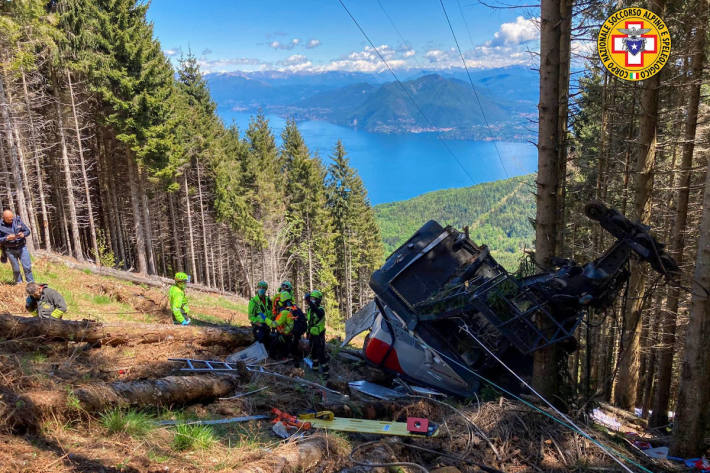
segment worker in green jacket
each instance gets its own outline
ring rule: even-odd
[[[307,337],[310,342],[311,350],[311,359],[313,363],[312,367],[314,371],[320,370],[326,376],[329,370],[325,338],[325,311],[322,305],[323,293],[318,290],[314,290],[304,297],[307,304]]]
[[[169,300],[171,312],[174,320],[174,324],[189,325],[191,321],[189,317],[190,311],[188,304],[188,299],[185,293],[185,288],[188,281],[189,283],[189,276],[183,272],[179,272],[175,274],[175,284],[170,287],[169,294]]]
[[[265,281],[260,281],[257,285],[256,295],[250,299],[248,306],[248,317],[251,323],[255,341],[263,343],[268,350],[270,346],[270,335],[271,329],[274,325],[271,309],[271,298],[267,295],[268,285]]]
[[[41,318],[50,318],[61,319],[67,310],[67,305],[65,300],[61,294],[55,290],[48,287],[47,284],[40,284],[32,282],[27,284],[26,289],[28,296],[26,300],[26,309]]]

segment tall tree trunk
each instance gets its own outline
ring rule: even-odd
[[[13,195],[12,186],[9,179],[4,180],[4,185],[6,193],[7,202],[7,206],[14,208],[15,205]],[[8,176],[9,174],[7,166],[7,159],[5,151],[6,147],[4,146],[0,146],[0,171],[3,175]]]
[[[648,225],[651,208],[651,198],[656,149],[658,114],[658,90],[660,86],[660,73],[644,82],[641,98],[641,116],[639,128],[638,146],[635,167],[634,186],[635,192],[633,217],[643,223]],[[643,308],[643,295],[646,278],[646,269],[639,263],[632,272],[629,282],[629,293],[632,299],[625,315],[625,332],[623,336],[623,352],[621,356],[617,381],[614,391],[614,401],[619,407],[630,409],[634,407],[639,377],[640,345],[641,325],[640,321]],[[651,6],[651,10],[662,16],[665,0],[655,0]]]
[[[55,77],[54,84],[54,91],[57,119],[57,127],[60,139],[61,162],[66,188],[66,201],[69,212],[73,252],[74,257],[80,261],[84,260],[81,244],[77,213],[74,192],[74,185],[71,174],[71,170],[67,148],[64,126],[64,121],[58,82]]]
[[[128,177],[131,193],[130,198],[133,211],[132,219],[135,242],[135,252],[137,267],[137,271],[142,274],[146,274],[147,270],[147,264],[145,234],[143,227],[143,219],[141,210],[142,204],[142,194],[140,190],[139,175],[136,164],[131,153],[127,151],[125,156],[127,163],[129,175]]]
[[[535,257],[538,264],[543,267],[549,267],[550,258],[554,256],[558,245],[559,204],[558,199],[560,180],[559,147],[560,77],[560,47],[562,39],[561,30],[562,21],[560,0],[543,0],[541,4],[540,75],[539,128],[538,139],[538,166],[536,204],[536,230]],[[556,391],[560,378],[557,349],[554,345],[534,352],[533,385],[540,394],[546,397],[552,397]]]
[[[705,40],[707,31],[708,11],[710,4],[707,0],[698,0],[700,16],[694,39],[689,93],[680,170],[676,183],[677,192],[675,217],[671,232],[671,254],[680,267],[683,262],[683,252],[685,245],[685,236],[688,212],[690,177],[698,118],[698,113],[705,58]],[[657,385],[652,408],[653,412],[649,420],[649,427],[665,426],[668,422],[667,412],[669,406],[676,328],[676,321],[680,297],[680,287],[674,286],[670,288],[661,328],[662,342],[658,357]]]
[[[174,199],[173,192],[168,191],[168,200],[169,216],[170,220],[173,250],[173,271],[183,271],[183,261],[181,253],[180,254],[181,246],[178,237],[178,233]]]
[[[143,229],[147,260],[147,270],[149,274],[156,274],[156,269],[154,251],[152,241],[152,224],[149,205],[146,190],[148,187],[148,183],[145,175],[145,171],[139,167],[137,170],[139,184],[140,202],[142,208],[143,222],[142,231]]]
[[[37,188],[39,196],[40,205],[40,209],[42,216],[42,224],[41,226],[45,249],[51,251],[51,240],[49,230],[48,210],[46,201],[44,176],[40,160],[40,154],[34,121],[31,110],[27,85],[24,70],[22,72],[22,79],[25,102],[26,109],[30,124],[30,128],[33,150],[33,161],[35,168],[35,172],[37,176]],[[38,225],[36,228],[36,235],[41,234]],[[38,244],[41,238],[37,238]],[[38,220],[35,225],[39,224]]]
[[[5,88],[6,78],[0,79],[0,105],[2,116],[5,126],[6,139],[9,150],[10,163],[15,184],[18,207],[17,211],[27,220],[28,216],[22,176],[20,169],[19,143],[15,140],[14,131],[16,126],[12,119],[9,101],[7,97],[9,97],[8,92]],[[31,249],[31,239],[27,240]]]
[[[196,158],[196,164],[197,180],[199,200],[202,237],[205,265],[205,276],[206,284],[208,287],[212,285],[212,281],[210,277],[210,267],[207,256],[210,255],[207,244],[207,231],[205,221],[205,212],[203,202],[203,198],[201,181],[200,162],[198,158]]]
[[[192,217],[190,202],[189,190],[187,176],[187,169],[184,170],[183,179],[184,184],[188,226],[189,238],[189,259],[191,272],[196,282],[197,282],[197,276],[195,254],[194,238],[193,234]]]
[[[557,147],[558,157],[557,163],[558,167],[557,173],[559,181],[557,188],[556,202],[558,206],[557,214],[560,218],[557,224],[556,253],[562,256],[570,256],[565,249],[566,214],[565,203],[566,182],[568,151],[567,146],[569,82],[570,73],[571,41],[570,42],[572,11],[572,0],[559,0],[560,10],[560,43],[559,50],[560,58],[558,82],[558,143]]]
[[[84,149],[82,141],[77,112],[70,70],[65,69],[69,91],[69,95],[70,99],[77,144],[77,148],[82,176],[85,197],[86,201],[89,224],[89,229],[93,255],[96,263],[100,265],[99,250],[97,240],[92,201],[84,154]]]
[[[698,456],[704,452],[704,438],[708,422],[706,409],[710,400],[710,356],[708,355],[707,342],[710,338],[710,179],[710,172],[706,172],[706,177],[695,269],[692,284],[692,299],[685,343],[685,350],[682,361],[679,387],[671,448],[671,455],[687,458]]]

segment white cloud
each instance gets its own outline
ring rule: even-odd
[[[275,49],[286,50],[290,50],[297,46],[301,41],[299,38],[294,38],[288,42],[284,43],[277,41],[273,41],[268,45],[271,47]]]
[[[226,58],[210,60],[202,58],[198,60],[198,63],[202,72],[206,73],[217,72],[228,72],[245,69],[244,65],[251,70],[262,70],[271,68],[272,64],[268,62],[264,62],[255,58],[241,57],[243,58]]]
[[[515,22],[501,24],[499,31],[494,34],[494,39],[488,43],[491,45],[516,45],[535,40],[539,38],[539,18],[534,18],[526,19],[522,16],[518,16]]]
[[[178,49],[169,49],[163,51],[165,55],[165,56],[170,57],[177,55],[179,53]]]
[[[320,46],[321,42],[320,40],[316,39],[311,39],[306,43],[305,47],[308,49],[316,48],[316,47]]]
[[[412,57],[416,54],[416,51],[414,49],[410,49],[408,50],[407,50],[402,53],[403,57],[407,58]]]

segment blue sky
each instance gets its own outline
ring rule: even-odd
[[[294,0],[286,1],[264,0],[231,1],[227,0],[152,0],[148,14],[165,53],[174,59],[189,48],[199,59],[204,72],[272,70],[320,72],[332,70],[370,72],[380,71],[385,67],[337,0]],[[461,60],[438,0],[343,0],[392,67],[399,69],[446,69],[461,66]],[[538,50],[537,9],[492,9],[474,0],[443,0],[468,65],[475,68],[499,67],[516,64],[531,64],[537,60],[530,53]]]

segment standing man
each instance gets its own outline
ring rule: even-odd
[[[22,283],[23,281],[20,269],[20,263],[27,283],[34,282],[31,267],[31,261],[29,252],[26,247],[26,237],[30,235],[30,230],[21,220],[19,216],[15,216],[11,210],[7,207],[3,210],[2,219],[0,223],[0,245],[10,262],[12,267],[15,283]]]
[[[271,307],[271,299],[266,293],[269,285],[264,281],[260,281],[257,286],[257,292],[255,296],[250,299],[248,307],[248,317],[251,323],[255,341],[263,343],[268,351],[270,344],[270,333],[273,322],[269,308]]]
[[[179,272],[175,274],[175,284],[170,287],[169,294],[169,299],[170,307],[174,321],[174,324],[189,325],[191,321],[189,317],[190,310],[188,304],[188,299],[185,293],[185,288],[188,281],[189,283],[189,276],[183,272]]]
[[[50,318],[61,319],[67,310],[67,305],[65,300],[61,294],[55,290],[48,287],[47,284],[39,284],[32,282],[27,284],[26,289],[28,296],[26,300],[26,309],[41,318]]]
[[[328,359],[325,342],[325,311],[322,305],[322,300],[323,296],[320,290],[314,290],[305,296],[305,300],[307,304],[307,317],[308,327],[307,338],[309,339],[311,347],[311,358],[313,362],[312,370],[317,371],[320,369],[326,377],[329,371]]]

